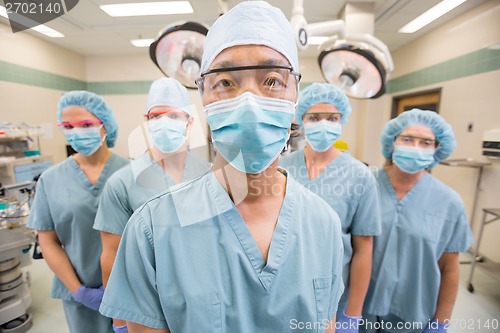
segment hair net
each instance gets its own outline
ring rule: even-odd
[[[342,124],[346,123],[348,117],[352,110],[350,106],[348,98],[342,90],[328,83],[313,83],[300,92],[299,99],[296,111],[296,122],[302,127],[302,118],[309,108],[317,104],[326,103],[334,105],[342,114]]]
[[[382,151],[383,156],[387,159],[392,159],[393,144],[397,135],[405,129],[411,126],[419,125],[423,125],[431,129],[435,135],[439,143],[439,144],[434,155],[435,162],[429,166],[430,168],[434,167],[442,160],[450,156],[456,146],[456,142],[452,128],[437,112],[417,109],[413,109],[402,113],[399,116],[389,121],[385,127],[381,135]]]
[[[106,138],[107,147],[114,147],[118,132],[118,124],[112,110],[106,104],[103,98],[89,91],[71,91],[64,94],[59,101],[58,105],[57,118],[58,122],[61,122],[62,116],[62,111],[69,106],[78,106],[83,108],[93,114],[102,121],[107,133]]]
[[[159,106],[171,106],[182,110],[191,115],[192,115],[187,89],[179,82],[172,78],[161,78],[154,81],[151,86],[149,91],[147,103],[147,113],[154,107]]]
[[[272,6],[264,1],[244,1],[234,7],[226,13],[219,17],[211,27],[206,37],[205,46],[202,58],[201,69],[202,73],[208,70],[215,57],[222,51],[232,46],[245,45],[262,45],[272,48],[286,57],[295,71],[299,71],[298,60],[298,53],[292,28],[290,23],[281,10]]]

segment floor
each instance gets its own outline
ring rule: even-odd
[[[458,295],[451,322],[454,327],[449,329],[448,333],[463,332],[500,332],[500,282],[490,277],[480,270],[476,270],[473,277],[474,293],[469,293],[466,289],[470,271],[470,264],[461,264],[460,269],[460,282]],[[32,305],[28,312],[32,314],[34,324],[29,333],[69,333],[66,323],[61,302],[49,297],[52,277],[52,273],[43,260],[36,260],[28,267],[31,278],[31,285]],[[469,261],[471,257],[466,254],[461,254],[461,261]],[[488,329],[488,325],[497,325]]]

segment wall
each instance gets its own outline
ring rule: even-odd
[[[390,117],[393,97],[436,88],[442,88],[441,104],[439,112],[454,128],[458,146],[450,159],[472,158],[478,160],[487,160],[481,156],[481,143],[483,132],[490,129],[500,129],[500,95],[498,91],[500,79],[500,49],[491,46],[500,43],[500,3],[496,1],[487,1],[482,5],[455,19],[404,47],[392,52],[395,68],[388,86],[388,93],[377,100],[363,101],[359,109],[360,133],[357,157],[374,165],[380,165],[384,162],[380,152],[381,148],[378,137]],[[484,168],[478,200],[474,214],[472,210],[478,173],[478,169],[460,167],[438,166],[433,170],[433,174],[458,192],[463,199],[470,218],[474,217],[473,227],[476,236],[482,215],[481,208],[500,208],[500,160],[491,160],[491,165]],[[488,225],[481,246],[481,252],[492,260],[500,262],[500,252],[498,248],[498,238],[500,234],[500,223]],[[473,124],[472,133],[467,130],[469,124]]]
[[[61,161],[66,155],[64,135],[55,127],[56,121],[56,106],[61,93],[66,90],[85,87],[85,62],[82,56],[44,41],[35,36],[36,32],[30,33],[26,32],[12,33],[9,26],[0,23],[0,121],[15,122],[24,122],[30,125],[41,125],[46,124],[49,130],[46,136],[40,138],[40,143],[43,154],[52,155],[55,161]]]

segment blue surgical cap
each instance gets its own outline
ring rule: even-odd
[[[226,13],[219,17],[211,27],[207,35],[201,65],[201,73],[206,72],[217,55],[224,50],[230,47],[242,45],[261,45],[269,47],[280,53],[288,60],[295,71],[299,71],[298,58],[298,53],[292,28],[290,23],[281,10],[272,6],[264,1],[244,1],[234,7]]]
[[[302,119],[307,110],[315,105],[325,103],[334,105],[342,114],[342,124],[346,123],[348,117],[352,110],[350,106],[348,98],[342,90],[328,83],[313,83],[300,92],[299,99],[296,111],[296,122],[300,127],[302,124]]]
[[[392,159],[393,145],[394,141],[397,135],[405,129],[411,126],[423,125],[431,129],[439,143],[434,156],[435,162],[428,167],[431,168],[437,165],[440,161],[445,159],[451,155],[456,146],[456,142],[452,128],[437,112],[417,109],[413,109],[402,113],[399,116],[389,121],[385,127],[381,135],[382,151],[383,156],[387,159]]]
[[[64,94],[59,101],[58,105],[57,118],[58,122],[62,122],[62,111],[69,106],[76,106],[81,107],[93,114],[103,122],[103,125],[107,132],[106,141],[108,147],[114,147],[118,132],[118,124],[112,110],[106,104],[103,98],[89,91],[71,91]]]
[[[179,82],[172,78],[161,78],[154,81],[150,88],[147,103],[147,113],[154,107],[159,106],[171,106],[182,110],[191,115],[192,115],[187,89]]]

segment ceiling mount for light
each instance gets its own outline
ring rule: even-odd
[[[346,34],[346,23],[342,20],[336,20],[307,24],[303,14],[303,0],[294,0],[294,4],[291,22],[295,32],[297,45],[301,49],[305,49],[309,43],[308,39],[312,36],[328,35],[332,36],[320,46],[320,53],[318,60],[323,75],[328,82],[342,89],[350,97],[363,99],[376,98],[384,94],[385,90],[385,85],[388,75],[394,68],[390,53],[386,45],[371,34],[362,30],[372,30],[373,27],[367,26],[367,15],[359,16],[359,14],[367,14],[360,11],[361,5],[351,11],[344,10],[347,22],[352,25]],[[358,25],[360,27],[352,27]]]
[[[151,44],[149,49],[151,59],[166,76],[176,79],[185,86],[189,88],[196,88],[195,80],[200,74],[201,62],[204,46],[204,41],[209,28],[199,23],[189,21],[187,22],[175,24],[168,26],[160,32],[158,38]]]

